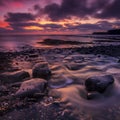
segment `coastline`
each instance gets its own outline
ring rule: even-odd
[[[115,91],[110,93],[108,90],[103,100],[102,95],[98,95],[95,99],[91,100],[90,101],[86,99],[86,91],[85,93],[84,82],[88,76],[94,75],[110,74],[114,76],[117,80],[120,76],[116,73],[109,71],[113,69],[119,70],[120,52],[119,54],[120,49],[120,45],[112,45],[108,46],[103,46],[85,47],[69,48],[39,49],[31,48],[33,49],[24,50],[20,52],[1,52],[0,55],[2,66],[4,68],[6,67],[7,69],[3,69],[0,74],[3,74],[4,72],[8,72],[12,73],[18,71],[25,70],[30,74],[30,78],[23,79],[23,82],[32,78],[31,75],[31,71],[36,63],[43,62],[47,62],[48,66],[49,66],[52,73],[52,77],[48,81],[48,86],[46,92],[41,96],[36,96],[21,98],[16,98],[12,97],[19,89],[22,83],[22,82],[10,83],[5,83],[0,85],[4,86],[0,90],[4,92],[1,94],[0,105],[0,115],[1,115],[0,119],[7,120],[16,119],[14,120],[31,119],[42,119],[49,120],[53,119],[58,120],[79,120],[79,116],[85,120],[88,119],[98,120],[101,118],[104,120],[110,117],[102,115],[101,111],[105,111],[108,116],[109,112],[105,110],[112,108],[116,109],[114,113],[119,118],[119,114],[117,113],[118,107],[114,108],[110,103],[114,101],[118,102],[117,97],[119,97],[119,87],[115,87]],[[71,91],[75,97],[73,100],[69,95],[70,94],[67,89]],[[80,95],[85,96],[85,98],[78,96],[77,91],[80,91]],[[106,109],[103,109],[98,105],[105,106],[107,105]],[[100,107],[100,112],[97,111],[98,107]],[[78,109],[75,104],[79,104]],[[108,106],[106,101],[109,101]],[[113,94],[115,92],[115,99]],[[56,96],[55,94],[61,94],[59,95]],[[94,105],[91,104],[96,104],[96,108]],[[24,113],[28,114],[27,117]],[[89,112],[91,108],[92,112]],[[15,118],[11,117],[15,115]],[[117,105],[120,103],[116,103]],[[94,109],[96,112],[94,113]],[[103,105],[100,104],[103,103]],[[99,116],[99,118],[96,117]],[[3,64],[4,61],[4,66]],[[91,66],[89,67],[86,66]],[[116,86],[116,81],[115,84]]]

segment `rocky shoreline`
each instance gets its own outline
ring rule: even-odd
[[[115,46],[111,45],[109,46],[97,46],[91,47],[69,48],[41,49],[37,49],[33,48],[28,50],[24,50],[20,52],[0,52],[0,117],[1,120],[44,120],[79,120],[81,116],[84,120],[91,120],[89,119],[98,120],[103,116],[102,120],[106,120],[106,117],[99,114],[100,118],[96,119],[97,113],[95,115],[91,112],[91,117],[89,112],[84,110],[84,104],[82,107],[82,103],[86,102],[85,109],[87,104],[89,104],[89,100],[93,100],[92,102],[97,106],[99,102],[99,98],[104,100],[103,95],[107,100],[107,96],[113,96],[112,92],[108,93],[110,88],[114,92],[114,85],[116,85],[116,78],[119,81],[120,76],[106,71],[112,68],[113,69],[119,69],[120,55],[119,50],[120,52],[120,45]],[[77,100],[81,100],[81,103],[80,103],[82,111],[78,115],[78,109],[76,113],[76,108],[74,108],[74,102],[77,104],[76,100],[70,98],[69,88]],[[93,94],[89,93],[90,89],[94,90]],[[98,69],[100,63],[102,68]],[[87,65],[92,67],[87,69]],[[95,83],[91,79],[96,79]],[[92,88],[89,88],[88,88],[91,84]],[[116,112],[115,115],[120,116]],[[102,92],[99,95],[98,92]],[[77,96],[79,92],[79,97]],[[95,110],[91,107],[93,111]],[[96,65],[96,68],[93,67]],[[119,93],[116,94],[119,96]],[[114,116],[110,119],[114,118]],[[117,118],[114,119],[117,120]]]

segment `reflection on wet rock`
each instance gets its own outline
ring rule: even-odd
[[[84,62],[84,57],[83,57],[79,55],[70,55],[64,59],[64,61],[75,62],[76,63],[80,63]]]
[[[105,92],[106,88],[107,89],[112,83],[113,85],[114,79],[112,75],[106,75],[104,76],[94,76],[89,78],[85,81],[85,85],[88,92],[97,91],[101,93]]]
[[[45,62],[40,62],[42,63],[37,63],[33,68],[33,73],[32,74],[34,78],[40,78],[49,79],[51,75],[51,72],[49,68],[47,63]]]
[[[29,73],[25,71],[18,71],[16,72],[7,72],[0,74],[0,81],[3,83],[9,83],[20,82],[25,79],[30,77]]]
[[[32,96],[37,93],[44,93],[46,89],[47,85],[47,81],[43,79],[37,78],[35,79],[33,79],[25,81],[21,84],[20,89],[16,92],[15,96],[20,97],[27,97]]]
[[[86,66],[83,64],[71,63],[65,64],[65,66],[70,70],[78,70]]]
[[[74,80],[69,77],[62,75],[61,76],[57,76],[57,77],[52,79],[51,81],[50,79],[49,86],[52,88],[61,88],[71,84],[73,81]]]

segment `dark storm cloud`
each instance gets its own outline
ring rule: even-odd
[[[39,26],[39,24],[38,23],[28,22],[23,22],[21,23],[11,23],[8,25],[15,27],[22,27],[20,28],[25,27],[28,26],[26,27],[31,26]]]
[[[104,29],[107,30],[111,29],[114,23],[115,24],[117,23],[113,22],[112,23],[107,21],[100,21],[95,24],[99,25],[104,31]]]
[[[82,30],[86,31],[91,30],[102,30],[101,26],[100,26],[97,24],[93,24],[87,23],[89,24],[84,24],[73,26],[71,25],[67,26],[67,29],[72,30],[76,30],[81,31]]]
[[[41,7],[37,4],[35,5],[34,6],[34,10],[39,11],[41,11]]]
[[[54,3],[46,6],[44,9],[44,12],[48,14],[49,18],[51,18],[53,20],[58,20],[70,17],[72,15],[77,16],[81,16],[85,15],[85,14],[90,12],[85,6],[86,2],[85,4],[86,0],[80,0],[82,1],[78,0],[63,0],[62,4],[60,5]]]
[[[53,19],[51,20],[56,20],[62,18],[63,14],[61,13],[60,12],[60,6],[57,4],[54,3],[45,7],[44,12],[48,14],[49,18]]]
[[[93,30],[97,30],[95,29],[100,30],[102,29],[101,26],[100,26],[96,24],[82,24],[79,26],[79,30],[80,29]]]
[[[49,18],[51,18],[53,20],[61,20],[59,19],[69,18],[71,16],[77,16],[81,18],[88,16],[92,16],[94,14],[98,11],[104,8],[109,2],[108,0],[101,0],[103,1],[97,0],[63,0],[61,4],[62,5],[59,5],[55,3],[53,3],[49,5],[45,6],[44,11],[47,15],[48,13]]]
[[[120,12],[119,14],[120,4],[120,0],[114,0],[111,5],[110,3],[105,9],[104,8],[101,14],[97,14],[96,17],[103,18],[120,18]]]
[[[113,29],[115,27],[120,27],[120,21],[111,22],[105,21],[101,21],[97,22],[94,24],[89,23],[85,24],[79,24],[81,25],[77,24],[79,25],[74,25],[66,24],[66,29],[71,30],[75,30],[82,31],[80,30],[85,31],[101,31]]]
[[[5,21],[9,23],[9,27],[13,29],[13,31],[25,31],[25,28],[25,27],[29,27],[28,28],[32,26],[40,27],[44,28],[44,30],[59,31],[57,30],[65,31],[63,30],[69,31],[73,30],[84,31],[91,31],[91,30],[95,31],[104,30],[108,30],[113,28],[113,26],[117,26],[120,27],[120,23],[119,21],[115,22],[108,22],[106,18],[120,18],[119,9],[120,5],[120,1],[118,0],[75,0],[62,0],[61,4],[59,4],[51,2],[45,5],[39,4],[34,3],[33,5],[34,7],[32,8],[34,15],[31,13],[11,13],[13,12],[8,13],[5,16]],[[98,18],[102,19],[98,22],[94,24],[89,23],[85,24],[79,24],[79,23],[75,25],[70,24],[66,24],[63,26],[56,23],[58,22],[53,22],[57,24],[41,24],[37,23],[35,19],[39,20],[40,19],[43,17],[44,18],[46,18],[46,14],[52,21],[57,21],[62,20],[66,19],[64,18],[71,19],[72,16],[75,16],[84,19],[88,19],[88,16],[91,16],[93,18]],[[17,1],[25,4],[26,0],[11,0],[13,3]],[[0,5],[4,5],[7,1],[10,1],[10,0],[4,0],[0,0]],[[4,31],[6,30],[1,28],[0,31]],[[106,19],[105,21],[101,20],[105,18]],[[37,2],[39,3],[44,0],[39,1]],[[33,1],[35,0],[31,0],[29,1]],[[47,0],[45,0],[46,3]],[[26,31],[30,31],[28,30],[26,30]],[[49,0],[51,1],[53,0]]]
[[[0,1],[0,6],[3,6],[4,4],[4,2],[2,1]]]
[[[7,15],[5,15],[5,21],[8,22],[22,22],[34,20],[36,18],[30,13],[7,13]]]
[[[39,17],[43,16],[44,16],[44,14],[43,9],[40,5],[36,4],[33,6],[33,10],[36,12],[35,16],[37,17],[41,16]]]
[[[5,17],[5,21],[9,23],[10,28],[12,28],[14,32],[15,31],[21,31],[19,30],[24,31],[24,27],[28,26],[26,27],[31,26],[36,26],[39,24],[31,22],[32,21],[36,20],[35,19],[35,16],[30,13],[6,13],[8,14],[3,17]]]
[[[120,27],[120,21],[117,21],[114,23],[115,25]]]

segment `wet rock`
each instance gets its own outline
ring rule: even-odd
[[[68,63],[70,64],[65,64],[66,67],[70,70],[78,70],[83,68],[84,66],[85,68],[85,65],[74,63]]]
[[[56,39],[48,39],[50,38],[46,39],[42,42],[37,42],[39,43],[49,45],[63,45],[66,44],[64,45],[69,44],[75,45],[78,44],[82,44],[82,42],[74,41],[68,41]]]
[[[7,87],[3,85],[1,85],[0,88],[0,93],[6,91],[7,91]]]
[[[0,82],[3,83],[10,83],[19,82],[25,79],[25,78],[29,78],[30,76],[28,72],[24,71],[19,71],[15,72],[8,72],[1,74],[0,75]]]
[[[6,86],[2,85],[0,87],[0,92],[6,91],[7,90]]]
[[[80,63],[84,62],[84,57],[77,55],[71,55],[67,57],[63,60],[66,62],[71,62],[71,61],[75,63]]]
[[[103,76],[95,76],[88,78],[85,82],[85,86],[87,91],[89,92],[96,91],[100,93],[106,92],[105,91],[112,83],[113,85],[114,80],[113,76],[109,75],[105,75]]]
[[[40,93],[44,93],[46,89],[47,85],[47,81],[43,79],[37,78],[34,79],[28,80],[23,82],[20,87],[20,89],[16,92],[15,96],[20,97],[30,97],[37,94],[38,92],[40,96]]]
[[[74,55],[73,57],[72,55],[72,60],[76,63],[80,63],[84,61],[84,57],[78,55]]]
[[[29,54],[28,56],[31,58],[35,58],[38,57],[38,54]]]
[[[51,72],[49,68],[47,63],[45,62],[40,63],[36,64],[33,68],[33,73],[32,74],[34,78],[38,78],[49,79],[51,75]]]
[[[68,77],[63,75],[64,76],[59,76],[56,78],[50,80],[49,85],[50,88],[59,88],[64,87],[71,84],[73,81],[74,80]]]
[[[2,85],[0,87],[0,96],[5,95],[6,95],[6,94],[8,91],[6,86]]]

